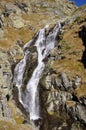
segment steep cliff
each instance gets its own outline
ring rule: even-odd
[[[40,98],[41,114],[43,118],[41,127],[39,128],[42,130],[85,130],[86,122],[86,65],[85,61],[86,55],[86,5],[79,8],[72,2],[68,0],[28,0],[1,0],[0,3],[0,130],[7,129],[5,130],[16,129],[20,130],[29,129],[36,129],[33,124],[31,124],[29,120],[26,112],[23,107],[18,100],[18,91],[14,83],[13,86],[13,75],[15,66],[24,56],[23,45],[33,38],[34,39],[37,37],[33,37],[38,30],[46,25],[49,25],[48,29],[46,32],[47,36],[49,32],[54,26],[58,21],[61,21],[62,29],[61,27],[60,33],[58,38],[59,44],[57,41],[55,44],[55,48],[51,50],[47,58],[44,60],[45,64],[45,69],[39,84],[40,92]],[[35,53],[36,50],[33,45],[30,49],[32,55],[28,58],[28,62],[26,67],[27,71],[26,70],[25,84],[22,86],[25,90],[25,85],[28,79],[28,75],[30,77],[34,69],[37,64],[37,53]],[[35,122],[36,125],[39,122]]]

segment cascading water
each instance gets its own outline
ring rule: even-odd
[[[26,64],[26,62],[28,59],[28,54],[31,52],[27,51],[25,53],[24,59],[19,62],[15,68],[14,73],[14,82],[18,88],[19,92],[19,100],[23,106],[26,110],[27,111],[30,113],[30,120],[37,120],[42,117],[40,117],[40,113],[39,96],[39,92],[38,85],[44,69],[45,67],[44,61],[43,61],[47,56],[50,50],[53,49],[55,44],[56,38],[59,32],[59,30],[61,27],[60,23],[56,25],[52,31],[51,30],[47,36],[46,37],[45,30],[46,32],[46,27],[42,29],[40,29],[39,33],[38,31],[38,36],[34,44],[34,46],[36,46],[38,54],[38,64],[34,71],[33,72],[32,76],[31,77],[26,86],[25,92],[23,92],[21,87],[23,82],[23,78]],[[30,41],[30,44],[25,45],[24,48],[28,47],[28,49],[31,43]]]
[[[22,99],[21,98],[22,92],[21,88],[23,81],[23,77],[25,69],[27,58],[27,57],[29,53],[29,51],[26,51],[25,54],[24,58],[16,65],[14,72],[14,81],[13,81],[16,85],[16,87],[18,87],[19,96],[19,100],[22,105],[23,105]]]

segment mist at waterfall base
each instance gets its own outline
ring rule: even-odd
[[[35,42],[33,46],[35,46],[37,50],[38,56],[38,63],[32,74],[31,78],[28,80],[25,91],[23,93],[22,88],[22,87],[24,75],[25,70],[27,61],[28,60],[28,56],[30,53],[29,47],[33,44],[33,40],[28,43],[24,46],[24,51],[26,47],[27,48],[29,49],[26,49],[24,57],[16,66],[14,72],[14,78],[13,82],[15,83],[17,88],[18,88],[18,94],[20,103],[21,103],[26,111],[29,112],[30,116],[30,120],[37,120],[42,118],[40,114],[40,110],[39,95],[39,82],[45,67],[44,59],[48,56],[50,50],[54,48],[56,40],[56,38],[58,35],[59,31],[61,27],[60,23],[58,23],[49,33],[46,37],[46,29],[47,27],[44,28],[39,30],[38,34],[37,32],[37,37]]]

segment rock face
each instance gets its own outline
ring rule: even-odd
[[[1,0],[0,3],[0,130],[5,129],[9,130],[15,129],[22,130],[37,129],[30,123],[26,113],[21,105],[18,100],[18,95],[16,87],[14,87],[12,81],[13,77],[13,73],[15,65],[24,57],[23,45],[29,41],[34,35],[38,30],[46,25],[50,25],[46,32],[46,36],[57,21],[61,21],[62,28],[58,38],[59,42],[58,45],[56,41],[55,48],[51,50],[48,56],[44,61],[46,65],[45,70],[43,74],[39,84],[40,92],[40,99],[41,113],[43,118],[41,127],[39,128],[42,130],[85,130],[86,122],[86,65],[85,61],[86,55],[86,6],[78,7],[72,2],[68,0],[28,0],[17,0],[13,1],[9,0]],[[34,52],[36,48],[31,46],[30,50],[32,54],[28,58],[28,62],[26,68],[25,77],[23,86],[25,86],[27,82],[28,77],[30,77],[37,64],[37,53]]]
[[[35,33],[42,27],[46,25],[51,23],[52,20],[52,23],[56,23],[58,19],[63,18],[70,15],[77,7],[76,6],[74,3],[67,0],[59,1],[61,0],[54,0],[56,1],[50,0],[39,0],[41,1],[37,0],[36,1],[32,0],[28,1],[29,0],[12,0],[14,1],[6,0],[1,0],[0,5],[0,40],[1,38],[0,46],[4,48],[10,48],[10,46],[14,44],[17,40],[22,40],[24,44],[30,40],[31,40]],[[47,16],[47,20],[46,18]]]
[[[43,127],[42,130],[46,129],[54,130],[59,129],[63,130],[64,129],[69,130],[73,129],[80,129],[85,130],[86,120],[86,107],[85,103],[86,99],[86,86],[85,81],[86,83],[85,74],[86,74],[85,67],[85,62],[83,62],[83,55],[85,60],[85,53],[82,53],[83,47],[83,43],[85,46],[85,36],[84,38],[85,32],[85,27],[86,21],[82,18],[84,14],[85,18],[86,18],[86,16],[84,13],[84,10],[85,6],[83,6],[82,9],[83,11],[78,10],[82,12],[79,16],[77,15],[78,11],[75,12],[71,18],[68,22],[67,24],[65,20],[65,25],[63,26],[62,31],[60,37],[60,45],[61,45],[60,49],[60,53],[56,54],[55,57],[58,55],[58,57],[60,56],[60,58],[52,58],[51,53],[48,61],[46,64],[46,68],[42,78],[40,82],[40,86],[41,88],[40,92],[42,96],[41,95],[41,100],[42,104],[44,121]],[[43,109],[43,105],[44,103],[44,107]],[[77,124],[77,128],[76,128],[76,124]],[[78,46],[77,48],[75,47]]]
[[[8,104],[8,102],[10,98],[11,96],[12,98],[12,77],[11,66],[8,60],[8,56],[7,55],[4,51],[0,49],[0,120],[8,120],[13,122],[13,120],[12,116],[13,116],[11,112],[11,110]]]

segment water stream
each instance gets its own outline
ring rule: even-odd
[[[36,47],[38,55],[38,62],[37,66],[33,72],[32,76],[31,77],[28,81],[26,87],[24,94],[21,87],[22,86],[24,73],[26,64],[27,59],[28,61],[28,56],[30,52],[28,51],[25,52],[25,56],[24,57],[16,66],[14,72],[14,82],[16,85],[18,89],[19,93],[19,100],[20,102],[26,110],[27,111],[30,113],[30,120],[39,120],[37,119],[41,118],[40,113],[39,96],[39,87],[38,87],[40,79],[42,76],[43,71],[45,67],[44,60],[47,56],[48,55],[50,50],[54,48],[56,40],[56,38],[58,34],[61,27],[60,23],[56,25],[53,30],[52,29],[46,37],[46,27],[42,29],[40,29],[37,35],[37,38],[34,44],[35,48]],[[30,46],[31,42],[30,41],[30,45],[29,43],[23,47],[25,48]]]

